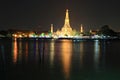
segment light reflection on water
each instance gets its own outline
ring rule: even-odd
[[[55,42],[52,40],[50,43],[50,64],[52,68],[54,65],[54,58],[55,52],[54,54],[55,50]]]
[[[22,63],[21,62],[21,61],[23,57],[22,58],[23,52],[22,54],[23,49],[21,48],[23,47],[22,44],[21,38],[18,43],[18,62]]]
[[[25,55],[26,59],[25,59],[27,63],[28,59],[28,42],[26,42],[25,45]]]
[[[13,43],[13,47],[12,45],[13,49],[12,48],[13,51],[13,63],[16,63],[17,62],[18,50],[17,44],[17,40],[15,39]]]
[[[83,59],[84,51],[84,43],[82,42],[80,42],[80,63],[82,68],[83,63]]]
[[[45,42],[41,42],[40,40],[40,42],[37,40],[33,40],[33,42],[29,42],[27,41],[23,42],[22,40],[18,40],[17,42],[16,38],[13,42],[13,50],[12,48],[14,56],[13,57],[13,63],[17,64],[17,59],[18,61],[18,62],[22,62],[22,58],[24,57],[27,62],[29,58],[35,60],[35,63],[39,63],[39,61],[40,59],[44,61],[44,60],[49,57],[46,56],[49,56],[50,62],[51,67],[52,67],[56,64],[54,64],[54,59],[56,53],[57,55],[57,52],[55,52],[55,43],[58,44],[53,40],[52,40],[48,43],[51,45],[49,45]],[[59,48],[61,49],[59,53],[61,58],[63,71],[66,79],[69,79],[70,75],[70,68],[73,66],[71,60],[72,62],[72,55],[76,54],[77,57],[78,55],[80,56],[76,58],[80,58],[80,63],[77,64],[81,66],[79,67],[82,68],[84,63],[84,59],[85,55],[84,50],[84,41],[82,41],[75,43],[75,44],[70,40],[62,40],[59,44]],[[97,40],[95,40],[94,43],[93,48],[94,46],[94,60],[95,68],[96,70],[99,66],[99,63],[100,49],[99,41]],[[73,48],[73,45],[71,44],[74,44],[74,50]],[[22,48],[25,46],[25,49]],[[50,52],[49,50],[48,48],[50,48]],[[40,56],[38,55],[41,54]],[[78,53],[75,53],[76,52]],[[48,55],[49,54],[51,55]]]
[[[29,75],[31,72],[34,73],[34,76],[38,75],[39,76],[36,76],[40,79],[42,76],[39,75],[40,74],[47,76],[46,78],[48,77],[52,80],[56,80],[56,77],[61,78],[58,80],[86,80],[84,79],[93,80],[101,80],[96,77],[98,76],[102,78],[100,79],[103,80],[104,80],[102,76],[104,75],[108,78],[108,72],[111,76],[114,72],[110,71],[109,68],[113,70],[115,69],[114,66],[116,67],[120,66],[120,64],[115,62],[119,60],[119,55],[118,53],[120,52],[118,48],[118,47],[120,43],[119,42],[115,42],[109,43],[105,41],[94,40],[90,41],[82,41],[75,42],[71,40],[35,40],[37,39],[28,40],[16,39],[11,42],[12,43],[11,48],[9,47],[10,48],[12,53],[10,54],[13,56],[10,56],[9,52],[7,52],[8,47],[6,47],[6,44],[2,44],[1,49],[2,54],[6,54],[5,59],[9,59],[7,60],[5,60],[17,65],[20,65],[14,68],[15,71],[12,72],[11,69],[14,67],[12,65],[7,65],[8,67],[8,72],[10,72],[11,71],[11,75],[15,74],[17,75],[15,76],[20,76],[19,71],[16,73],[16,71],[18,68],[22,70],[23,68],[23,72],[27,75]],[[112,49],[114,48],[112,47],[116,47],[118,49]],[[119,52],[117,53],[115,53],[116,50]],[[26,66],[22,67],[20,67],[24,65]],[[21,77],[24,79],[24,76]],[[107,65],[111,65],[111,67],[109,66]],[[115,56],[110,56],[113,55]]]
[[[95,40],[94,45],[94,59],[95,69],[98,69],[99,65],[100,53],[100,45],[98,44],[100,44],[99,40]]]
[[[38,63],[39,57],[39,45],[37,40],[36,43],[36,47],[35,45],[36,50],[34,51],[36,51],[35,56],[36,54],[35,60],[36,58],[36,63]]]
[[[66,79],[69,79],[70,71],[71,62],[72,48],[72,41],[68,40],[63,40],[61,44],[61,56],[63,65],[63,69]]]

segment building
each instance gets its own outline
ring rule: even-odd
[[[81,23],[80,29],[80,33],[83,33],[83,25]]]
[[[73,36],[73,31],[70,25],[69,17],[69,13],[67,8],[66,13],[64,24],[62,28],[60,29],[62,30],[57,30],[55,34],[60,37],[68,37]]]

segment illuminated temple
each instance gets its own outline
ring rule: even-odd
[[[83,37],[84,32],[83,27],[83,26],[81,23],[80,30],[78,31],[74,29],[74,31],[70,25],[69,12],[67,8],[65,16],[64,25],[60,28],[62,29],[58,29],[55,33],[53,29],[53,24],[51,24],[50,32],[46,33],[48,32],[44,32],[40,33],[39,32],[37,33],[33,31],[31,32],[26,33],[28,32],[25,33],[20,31],[18,31],[11,36],[18,38],[25,37],[31,37],[29,38],[33,37],[31,38],[38,38],[36,37],[41,38],[52,38],[50,37],[55,38],[63,38],[61,37],[66,38],[68,38],[81,37],[79,38]]]
[[[60,37],[60,36],[63,37],[69,36],[73,36],[73,31],[70,25],[69,18],[69,13],[67,8],[66,13],[64,24],[62,28],[60,29],[62,30],[57,30],[56,33],[56,35]]]
[[[65,38],[80,39],[92,39],[90,38],[95,39],[101,38],[102,39],[107,37],[103,35],[101,36],[100,36],[96,33],[99,31],[94,31],[90,30],[90,32],[86,33],[85,32],[82,24],[80,25],[80,29],[78,30],[72,29],[71,25],[70,27],[69,13],[68,8],[66,11],[64,23],[63,27],[59,30],[58,29],[55,33],[53,29],[53,24],[51,24],[51,28],[50,28],[49,32],[42,32],[40,33],[36,31],[16,31],[16,30],[12,32],[12,34],[13,32],[12,37],[19,38],[29,37],[30,38],[51,38],[49,39],[54,38],[52,39],[56,38],[54,39]]]
[[[54,39],[65,38],[80,39],[92,39],[90,38],[95,39],[101,38],[102,39],[107,37],[103,35],[101,36],[100,36],[96,33],[99,31],[94,31],[94,33],[91,29],[87,34],[85,32],[82,24],[80,25],[80,29],[78,30],[72,29],[71,25],[70,27],[69,12],[67,8],[66,13],[63,27],[59,30],[58,29],[55,33],[53,29],[53,24],[51,24],[51,28],[50,28],[49,32],[41,32],[40,34],[38,30],[38,32],[36,31],[19,31],[21,30],[17,31],[16,30],[12,32],[12,34],[13,32],[12,37],[19,38],[29,37],[30,38],[51,38],[49,39],[54,38],[52,39],[56,38]],[[11,35],[10,33],[9,35]]]

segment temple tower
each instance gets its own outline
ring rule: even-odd
[[[69,18],[69,13],[67,8],[66,13],[64,25],[61,30],[61,34],[64,36],[71,36],[72,34],[72,29],[70,25]]]
[[[51,33],[53,33],[53,24],[51,24]]]
[[[83,25],[81,23],[80,29],[80,33],[83,33]]]
[[[68,10],[67,8],[66,13],[64,25],[64,27],[70,27],[69,19],[69,15]]]

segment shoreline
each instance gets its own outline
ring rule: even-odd
[[[0,40],[5,39],[10,39],[14,40],[17,39],[18,40],[22,39],[29,40],[29,39],[33,40],[31,39],[35,40],[33,39],[38,40],[77,40],[75,41],[80,40],[120,40],[120,38],[51,38],[53,37],[49,38],[37,38],[39,37],[33,38],[25,37],[21,38],[7,37],[0,37]]]

